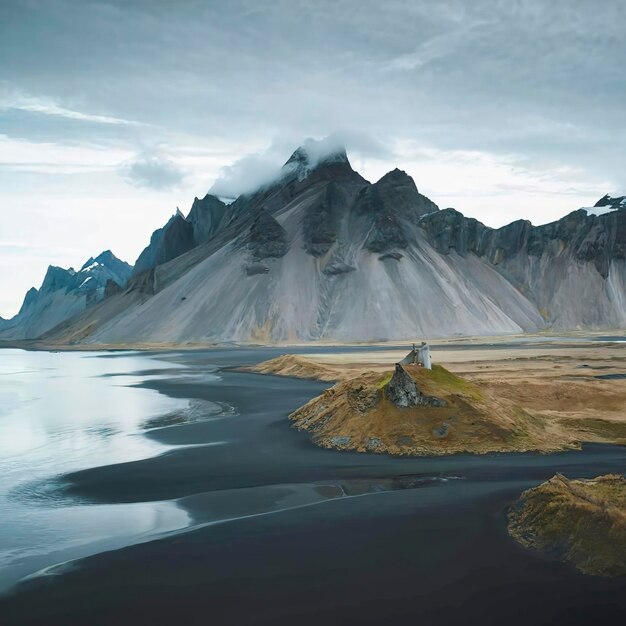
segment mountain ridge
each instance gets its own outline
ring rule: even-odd
[[[4,321],[0,326],[0,338],[12,340],[28,339],[42,335],[67,319],[79,314],[104,299],[108,288],[110,292],[112,283],[122,290],[131,276],[132,266],[117,258],[109,249],[94,257],[90,257],[77,272],[71,267],[66,269],[58,266],[49,265],[39,289],[33,287],[28,290],[18,313],[13,317]]]
[[[544,329],[617,328],[626,326],[626,209],[621,198],[604,197],[598,201],[611,209],[598,215],[581,208],[550,224],[535,226],[523,219],[494,230],[452,208],[442,209],[420,193],[411,176],[396,168],[372,184],[352,169],[344,149],[325,155],[307,145],[293,152],[276,179],[228,204],[209,194],[194,201],[187,218],[179,211],[156,232],[138,259],[125,288],[71,319],[65,318],[57,333],[49,329],[45,336],[52,340],[94,343],[265,341],[276,342],[323,340],[352,341],[529,332]]]

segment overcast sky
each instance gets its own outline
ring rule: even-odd
[[[195,195],[202,196],[216,183],[236,191],[282,162],[307,137],[339,136],[346,142],[352,165],[372,181],[397,165],[413,176],[419,189],[443,208],[451,206],[494,227],[522,217],[541,224],[593,203],[605,193],[626,193],[626,3],[622,0],[242,0],[110,0],[0,0],[0,316],[15,315],[27,288],[40,284],[48,264],[77,267],[106,248],[132,263],[153,232],[179,207],[186,213]]]

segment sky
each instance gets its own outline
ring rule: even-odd
[[[626,3],[621,0],[293,0],[109,0],[1,0],[0,5],[0,317],[15,315],[28,288],[39,285],[49,264],[76,267],[107,248],[132,264],[155,230],[179,207],[186,214],[194,198],[212,190],[234,195],[267,178],[307,138],[333,137],[344,142],[353,167],[372,182],[396,166],[411,174],[419,190],[443,208],[451,206],[496,228],[521,217],[539,225],[596,202],[604,193],[626,194]]]

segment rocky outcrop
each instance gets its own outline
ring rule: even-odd
[[[181,212],[177,210],[176,214],[168,221],[164,227],[153,232],[149,244],[142,252],[135,263],[133,272],[135,275],[167,262],[185,253],[195,246],[194,233],[192,224],[186,220]]]
[[[288,249],[287,235],[285,229],[269,213],[266,209],[261,209],[257,214],[250,228],[247,236],[245,242],[255,261],[260,261],[270,258],[281,258],[287,253]]]
[[[390,252],[381,255],[381,256],[377,257],[382,261],[390,259],[392,260],[399,261],[403,258],[402,254],[398,252]]]
[[[412,178],[399,169],[395,169],[384,176],[374,184],[363,188],[358,196],[355,207],[355,213],[368,216],[372,219],[370,230],[364,246],[368,250],[375,253],[386,252],[393,249],[404,248],[408,246],[407,234],[411,231],[405,225],[406,221],[411,224],[417,223],[422,216],[438,211],[437,205],[419,193]]]
[[[569,329],[579,327],[622,327],[626,322],[626,310],[623,305],[626,289],[626,209],[621,207],[602,214],[590,214],[584,209],[573,212],[558,221],[535,227],[529,221],[519,220],[499,229],[492,229],[452,209],[448,209],[423,217],[419,223],[429,242],[437,251],[445,255],[457,254],[463,257],[476,256],[494,268],[533,302],[548,324],[560,329]]]
[[[439,207],[430,199],[419,193],[414,181],[406,172],[396,168],[386,174],[378,181],[372,185],[372,189],[376,190],[378,198],[382,205],[393,211],[397,217],[415,222],[422,216],[438,211]]]
[[[346,202],[346,198],[336,183],[330,182],[320,198],[308,208],[303,221],[303,236],[305,251],[315,257],[320,257],[327,253],[337,240],[338,221]]]
[[[545,254],[553,258],[568,252],[575,261],[592,262],[602,277],[607,278],[610,261],[626,259],[626,209],[597,216],[587,214],[584,209],[576,211],[555,222],[535,227],[529,221],[519,220],[499,229],[492,229],[472,218],[467,218],[453,208],[424,216],[418,224],[427,233],[430,243],[439,251],[445,254],[454,251],[462,255],[473,253],[495,265],[503,264],[520,254],[529,257],[540,257]]]
[[[626,576],[626,479],[621,475],[609,475],[587,480],[570,480],[558,473],[553,478],[537,487],[524,492],[517,503],[510,509],[508,531],[524,547],[544,552],[554,557],[571,563],[583,573],[600,576]]]
[[[191,225],[193,233],[193,240],[195,245],[200,245],[207,242],[218,233],[224,224],[225,218],[227,215],[227,205],[214,195],[210,194],[206,194],[202,199],[195,198],[190,211],[186,219]]]
[[[365,243],[364,247],[371,252],[375,253],[379,253],[396,248],[407,248],[408,242],[402,229],[396,218],[392,215],[379,215],[376,218],[372,229]]]
[[[106,283],[104,291],[104,298],[108,298],[118,294],[122,293],[123,289],[118,283],[113,280],[109,279]]]
[[[270,271],[269,267],[261,263],[252,263],[245,266],[245,271],[247,276],[250,276],[266,274]]]
[[[445,405],[444,401],[434,397],[425,395],[420,391],[412,377],[411,377],[400,363],[396,364],[394,373],[386,388],[386,396],[393,404],[399,408],[404,408],[420,406],[435,406],[440,407]]]
[[[626,207],[626,196],[613,197],[608,194],[605,195],[593,205],[596,207],[602,207],[621,208]]]

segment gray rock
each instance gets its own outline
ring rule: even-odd
[[[214,195],[207,194],[201,199],[195,198],[190,211],[187,217],[187,221],[192,225],[193,237],[195,245],[200,245],[207,242],[219,232],[224,224],[227,213],[227,205]]]
[[[331,181],[319,200],[308,208],[303,221],[303,236],[305,251],[315,257],[321,257],[329,251],[337,239],[337,217],[346,201],[337,184]]]
[[[382,442],[379,438],[375,437],[370,437],[365,440],[365,447],[369,450],[379,450],[383,447],[383,443]]]
[[[250,276],[269,273],[269,267],[261,263],[252,263],[245,267],[246,276]]]
[[[104,299],[120,293],[123,291],[121,286],[118,283],[111,279],[109,279],[106,284],[104,290]]]
[[[391,248],[407,248],[408,242],[398,221],[393,215],[382,215],[377,217],[373,227],[365,243],[364,247],[370,251],[376,253],[383,252]]]
[[[445,402],[437,398],[425,395],[420,391],[412,377],[410,376],[401,364],[397,363],[395,367],[395,372],[386,388],[386,394],[388,399],[399,408],[406,408],[418,406],[445,406]]]
[[[400,364],[396,364],[394,374],[387,386],[386,392],[388,399],[400,408],[406,408],[418,405],[421,394],[412,378],[404,369]]]
[[[452,208],[427,215],[420,220],[419,226],[427,232],[430,243],[439,251],[446,254],[453,250],[462,255],[473,253],[493,264],[501,266],[507,277],[518,275],[520,270],[516,263],[525,263],[525,257],[546,257],[555,263],[567,255],[577,262],[592,262],[603,278],[607,277],[611,261],[626,258],[626,207],[622,208],[621,200],[604,197],[599,202],[616,202],[620,208],[600,216],[588,215],[585,210],[575,211],[557,221],[535,227],[527,220],[518,220],[499,229],[492,229],[472,218],[468,218]],[[506,267],[513,262],[513,267]]]
[[[283,227],[271,216],[267,210],[261,209],[257,214],[250,228],[245,241],[255,261],[259,261],[269,258],[281,258],[287,253],[288,249],[287,236]]]
[[[331,262],[324,268],[323,273],[329,275],[338,275],[347,273],[352,272],[356,270],[356,268],[338,259]]]
[[[447,422],[443,422],[441,426],[432,430],[433,434],[436,438],[444,438],[448,435],[450,426]]]
[[[149,244],[142,252],[135,263],[133,274],[136,275],[172,260],[190,250],[195,246],[193,225],[185,219],[180,211],[173,215],[164,227],[153,232]]]
[[[626,196],[614,197],[607,194],[596,202],[594,206],[597,207],[610,207],[617,208],[626,207]]]
[[[379,260],[385,260],[390,259],[398,261],[403,258],[402,254],[398,252],[389,252],[379,256]]]
[[[351,437],[349,436],[334,436],[330,438],[330,443],[334,446],[342,447],[350,445],[351,441]]]

